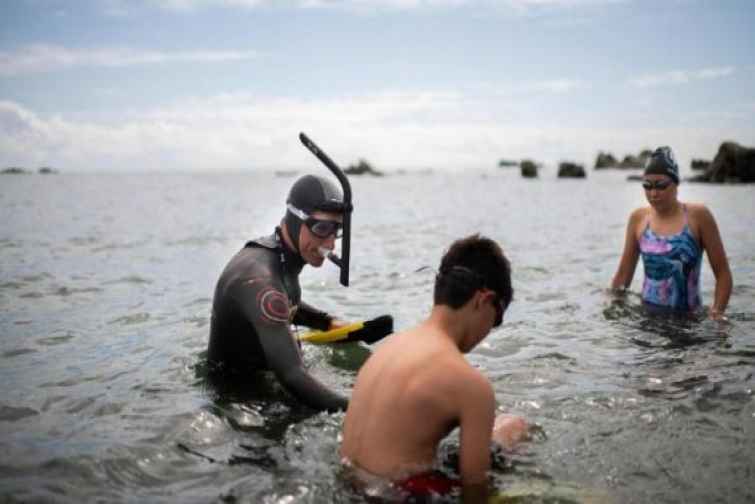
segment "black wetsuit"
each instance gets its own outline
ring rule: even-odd
[[[310,375],[304,367],[299,343],[290,330],[290,323],[325,330],[329,328],[332,318],[327,314],[301,302],[301,292],[298,276],[305,264],[299,254],[290,250],[282,240],[279,227],[273,235],[248,242],[230,261],[218,280],[214,296],[208,353],[208,360],[217,371],[243,375],[261,370],[271,370],[282,385],[302,403],[319,410],[345,410],[348,404],[346,398],[330,390]]]

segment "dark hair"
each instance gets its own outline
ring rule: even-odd
[[[511,282],[510,264],[499,245],[494,240],[475,234],[453,242],[442,258],[434,289],[434,305],[447,305],[457,310],[470,299],[476,291],[486,287],[498,294],[502,301],[505,310],[513,298],[513,290]]]

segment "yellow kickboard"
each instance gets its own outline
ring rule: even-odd
[[[351,324],[327,331],[322,331],[316,330],[307,332],[300,335],[298,340],[317,344],[335,342],[348,338],[349,333],[363,328],[365,322],[357,322],[352,324]]]

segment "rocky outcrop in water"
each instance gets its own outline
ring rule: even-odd
[[[638,155],[628,154],[620,162],[610,153],[602,151],[599,152],[595,163],[595,169],[615,168],[624,169],[642,169],[652,154],[652,150],[645,149]]]
[[[712,161],[700,159],[692,159],[691,162],[691,169],[694,171],[700,171],[707,170],[709,167]]]
[[[518,161],[506,159],[500,159],[498,163],[498,167],[504,168],[505,167],[513,167],[518,165],[519,163]]]
[[[597,156],[595,164],[595,169],[612,168],[617,167],[618,163],[617,159],[610,153],[605,153],[600,151]]]
[[[21,167],[8,167],[0,170],[0,174],[8,174],[12,175],[21,174],[31,174],[35,172]],[[56,174],[59,172],[53,168],[47,167],[40,167],[37,171],[37,173],[42,174]]]
[[[586,178],[586,174],[583,166],[575,163],[569,162],[562,162],[559,164],[558,175],[556,175],[560,178]]]
[[[538,165],[534,161],[527,159],[521,161],[520,166],[521,173],[522,177],[529,178],[536,178],[538,175]]]
[[[27,170],[19,167],[9,167],[0,171],[0,174],[26,174],[31,173]]]
[[[645,166],[647,161],[652,155],[652,151],[648,150],[642,150],[639,156],[629,155],[625,156],[619,165],[619,168],[628,169],[643,169]]]
[[[691,178],[690,181],[701,182],[728,183],[750,183],[755,182],[755,148],[745,147],[733,142],[723,142],[719,148],[718,152],[713,160],[703,174]]]
[[[375,169],[367,160],[361,159],[355,164],[349,165],[343,172],[350,175],[363,175],[382,176],[385,174]]]

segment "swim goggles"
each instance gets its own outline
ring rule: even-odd
[[[642,183],[642,187],[647,191],[654,189],[661,191],[665,190],[668,187],[672,184],[672,180],[668,179],[666,180],[659,180],[655,181],[645,180]]]
[[[496,316],[492,327],[497,327],[501,325],[503,320],[504,307],[503,306],[503,301],[501,297],[498,293],[495,293],[495,297],[493,299],[493,305],[496,312]]]
[[[493,324],[493,327],[497,327],[501,325],[503,320],[503,316],[505,309],[503,299],[500,294],[493,289],[489,287],[483,276],[479,273],[465,266],[455,265],[445,272],[441,269],[441,274],[461,275],[461,277],[465,277],[481,288],[486,288],[491,290],[494,294],[492,301],[496,314]]]
[[[325,239],[333,236],[336,238],[341,238],[342,223],[334,220],[320,219],[313,217],[302,210],[295,207],[289,203],[287,207],[295,216],[302,220],[310,231],[317,237],[321,239]]]

